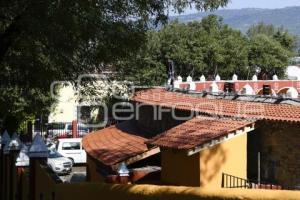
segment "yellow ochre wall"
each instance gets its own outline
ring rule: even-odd
[[[203,150],[199,153],[187,157],[187,151],[162,150],[162,179],[163,183],[174,185],[194,186],[198,186],[212,188],[221,188],[222,173],[226,173],[232,175],[242,178],[247,178],[247,135],[245,134],[223,142],[211,148]]]
[[[36,185],[37,183],[36,192],[36,199],[51,200],[83,200],[87,199],[92,200],[97,200],[101,199],[106,200],[141,200],[139,199],[148,200],[185,200],[226,199],[247,199],[251,200],[260,199],[268,200],[275,199],[300,199],[300,192],[292,191],[255,190],[237,189],[216,189],[193,187],[187,187],[147,185],[134,185],[132,184],[126,185],[96,183],[77,183],[69,184],[55,183],[45,169],[36,161]],[[22,196],[24,200],[29,200],[26,196]],[[40,198],[40,194],[43,194],[43,198]],[[27,183],[25,187],[28,187]]]
[[[293,200],[300,199],[300,192],[292,191],[257,190],[237,189],[206,189],[195,187],[162,186],[148,185],[115,185],[99,183],[81,183],[77,184],[61,184],[56,186],[56,196],[55,200],[83,200],[87,199],[92,200],[213,200],[232,200],[239,199],[258,200],[256,199],[272,200],[276,199],[281,200]]]
[[[200,152],[200,186],[203,187],[220,188],[222,181],[222,173],[229,174],[238,177],[246,179],[247,177],[247,134],[241,135],[221,143],[211,148],[204,150]]]
[[[186,152],[181,151],[177,151],[169,149],[166,149],[161,151],[161,163],[162,167],[161,178],[163,183],[168,184],[174,185],[195,186],[199,186],[200,184],[200,177],[199,158],[199,154],[196,154],[192,156],[187,156]]]

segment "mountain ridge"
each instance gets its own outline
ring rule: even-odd
[[[244,34],[253,24],[257,24],[263,22],[267,24],[272,24],[278,27],[282,26],[286,29],[291,33],[295,34],[300,40],[300,6],[295,6],[293,7],[289,7],[273,9],[255,8],[231,9],[225,9],[219,10],[212,12],[201,12],[192,14],[172,16],[170,18],[171,21],[178,19],[179,22],[186,23],[197,20],[201,20],[202,18],[207,16],[210,14],[214,14],[219,16],[223,18],[225,24],[227,24],[233,28],[241,30]]]

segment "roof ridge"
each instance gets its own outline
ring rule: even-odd
[[[239,101],[220,99],[212,99],[202,98],[196,97],[192,95],[172,92],[164,89],[147,89],[149,90],[138,91],[131,100],[151,105],[166,107],[181,110],[193,111],[210,115],[225,116],[233,118],[248,119],[257,119],[276,120],[296,122],[300,122],[300,106],[289,105],[283,104],[269,104],[257,102],[249,102]]]

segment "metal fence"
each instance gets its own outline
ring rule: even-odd
[[[222,188],[238,188],[257,189],[266,189],[277,190],[281,190],[283,189],[282,186],[274,184],[258,182],[249,180],[250,179],[245,179],[231,175],[224,173],[222,173]]]
[[[251,186],[249,185],[251,185],[249,180],[241,178],[231,175],[223,173],[222,174],[222,188],[251,188]]]
[[[34,128],[33,134],[39,134],[45,138],[72,138],[83,137],[87,134],[89,133],[106,127],[118,123],[118,121],[114,120],[110,120],[109,119],[105,127],[93,127],[86,124],[81,123],[77,123],[77,121],[62,123],[46,123],[42,125],[40,124],[35,124],[33,130]]]

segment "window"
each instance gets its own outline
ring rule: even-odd
[[[88,131],[87,127],[78,126],[78,130],[84,131]]]
[[[47,158],[57,158],[64,157],[62,155],[55,151],[50,151],[49,153],[49,157]]]
[[[80,142],[64,142],[62,145],[62,150],[80,150]]]
[[[70,124],[67,125],[67,130],[72,130],[72,125]]]

